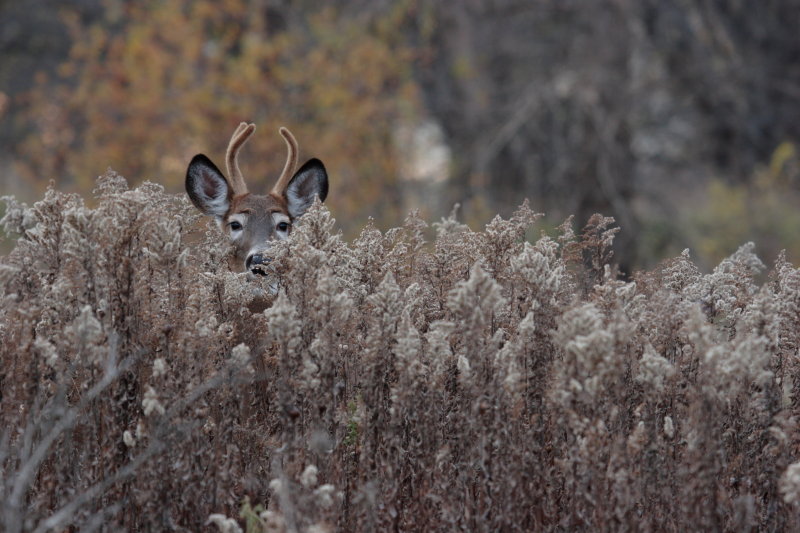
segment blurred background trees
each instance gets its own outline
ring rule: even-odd
[[[507,215],[526,198],[555,225],[572,213],[581,226],[594,211],[615,217],[624,230],[618,236],[617,257],[625,270],[645,267],[688,246],[701,264],[709,265],[750,239],[769,263],[783,247],[795,261],[800,249],[798,138],[800,134],[799,8],[794,0],[765,0],[756,4],[731,0],[463,1],[458,2],[345,0],[321,8],[309,1],[243,0],[152,2],[115,0],[0,1],[0,182],[5,190],[32,194],[53,179],[60,188],[87,191],[108,165],[135,182],[150,179],[180,192],[187,162],[198,151],[220,162],[229,134],[240,120],[256,121],[260,129],[241,156],[248,180],[265,190],[281,169],[284,150],[276,129],[288,125],[300,140],[302,157],[320,156],[331,172],[330,207],[348,236],[372,216],[380,226],[398,225],[409,208],[420,207],[428,217],[442,216],[458,201],[464,219],[477,226],[497,213]]]

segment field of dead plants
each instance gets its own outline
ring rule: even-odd
[[[290,240],[276,247],[267,280],[230,272],[226,244],[216,228],[201,221],[188,200],[149,183],[134,189],[112,171],[98,181],[91,209],[80,197],[51,190],[31,208],[6,197],[5,232],[18,237],[13,251],[0,259],[0,494],[4,531],[448,531],[785,531],[800,529],[800,470],[797,427],[800,326],[800,272],[780,256],[764,265],[747,243],[708,274],[698,270],[687,252],[625,282],[615,276],[610,248],[617,229],[610,218],[568,221],[551,237],[541,234],[536,215],[523,204],[509,220],[497,219],[475,232],[452,217],[429,224],[411,213],[402,226],[383,233],[369,224],[353,242],[342,240],[326,207],[312,206]]]

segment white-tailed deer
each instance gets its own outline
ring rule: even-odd
[[[268,195],[250,194],[238,165],[238,151],[255,130],[255,125],[242,122],[232,135],[226,154],[227,179],[207,156],[201,154],[195,155],[188,166],[185,185],[188,195],[193,203],[203,214],[215,217],[222,230],[229,236],[234,248],[234,255],[246,271],[265,276],[267,259],[263,256],[272,241],[286,239],[290,233],[295,220],[303,214],[317,197],[324,202],[328,191],[328,180],[326,171],[321,161],[315,158],[308,161],[296,172],[298,145],[293,135],[285,127],[279,130],[287,145],[288,153],[283,172]]]

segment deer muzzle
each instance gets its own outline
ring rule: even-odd
[[[268,273],[267,268],[271,259],[260,253],[252,253],[246,258],[245,265],[246,269],[252,273],[258,275],[266,276]]]

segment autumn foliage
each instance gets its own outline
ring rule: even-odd
[[[283,160],[278,127],[287,126],[299,137],[302,158],[320,157],[336,181],[329,206],[349,239],[372,217],[382,231],[398,224],[410,208],[437,219],[459,202],[463,221],[480,228],[497,213],[507,217],[524,198],[550,218],[543,223],[553,227],[570,214],[583,221],[597,211],[612,216],[627,229],[615,241],[616,257],[625,273],[652,266],[690,246],[695,263],[708,270],[746,241],[754,241],[758,255],[774,258],[781,249],[795,262],[800,251],[800,168],[797,147],[800,140],[800,72],[790,68],[800,53],[793,0],[772,0],[756,12],[741,2],[689,0],[569,2],[505,0],[462,2],[341,0],[336,2],[237,0],[64,0],[53,10],[46,0],[0,4],[0,187],[32,201],[54,180],[60,189],[89,195],[95,178],[111,166],[138,183],[148,179],[175,193],[181,190],[187,162],[199,151],[219,161],[229,134],[242,121],[258,123],[259,132],[243,154],[243,170],[256,191],[266,190],[278,174]]]
[[[264,127],[242,155],[243,168],[249,183],[266,191],[280,172],[284,158],[283,141],[277,133],[279,126],[288,126],[299,139],[302,158],[320,157],[336,177],[337,194],[331,205],[360,221],[372,216],[384,223],[402,218],[404,207],[399,203],[397,161],[392,138],[396,124],[416,111],[416,89],[410,78],[411,51],[386,31],[403,12],[402,4],[379,19],[343,13],[333,7],[317,10],[300,20],[287,19],[285,15],[242,0],[184,2],[124,2],[104,11],[104,20],[88,26],[78,18],[65,16],[74,38],[69,57],[61,66],[56,79],[41,82],[29,95],[27,118],[34,127],[19,148],[19,167],[27,179],[44,187],[41,176],[58,176],[61,185],[80,191],[90,191],[93,179],[110,165],[130,175],[158,181],[174,191],[181,190],[188,160],[200,151],[219,159],[234,126],[244,120]]]

